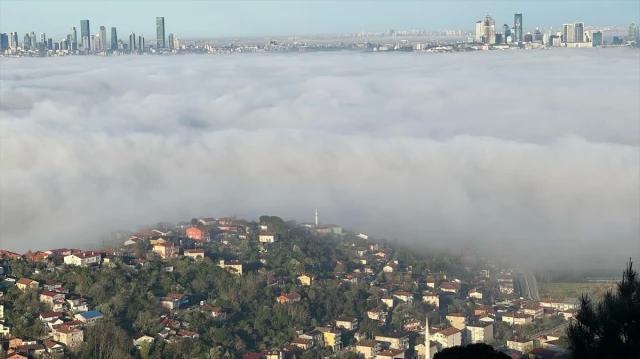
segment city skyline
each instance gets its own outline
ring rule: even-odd
[[[514,13],[524,13],[523,32],[538,27],[549,27],[560,28],[563,23],[581,21],[598,26],[625,26],[632,22],[637,22],[640,11],[640,4],[632,1],[612,1],[592,2],[576,7],[574,1],[553,2],[548,4],[523,1],[505,3],[497,1],[466,2],[462,11],[458,3],[430,2],[426,3],[412,2],[380,2],[366,8],[368,16],[361,16],[364,3],[356,2],[337,3],[333,2],[284,2],[287,6],[282,7],[283,2],[244,2],[239,3],[217,2],[164,2],[154,5],[153,11],[149,11],[148,3],[143,1],[108,3],[92,2],[91,6],[79,6],[79,2],[70,2],[68,7],[58,4],[50,9],[46,3],[37,1],[3,1],[0,5],[0,32],[45,32],[56,40],[67,35],[71,28],[79,25],[79,19],[90,19],[92,33],[97,33],[100,26],[113,27],[125,32],[155,37],[153,18],[170,15],[167,33],[175,33],[184,38],[272,36],[328,34],[386,31],[390,29],[415,29],[430,30],[459,29],[470,31],[479,14],[492,14],[498,26],[512,23]],[[26,13],[30,14],[29,18],[20,17]],[[441,16],[453,13],[457,16]]]

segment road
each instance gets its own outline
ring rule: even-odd
[[[526,298],[532,300],[539,300],[540,298],[538,290],[537,281],[534,275],[529,272],[523,271],[518,273],[516,277],[517,285],[518,290],[521,297]]]

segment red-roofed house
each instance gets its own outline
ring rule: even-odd
[[[301,300],[301,296],[297,293],[296,292],[292,292],[290,293],[282,294],[276,298],[277,303],[282,304],[293,303],[298,302]]]

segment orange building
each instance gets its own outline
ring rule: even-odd
[[[188,227],[185,231],[186,236],[192,240],[201,242],[205,240],[204,232],[203,230],[197,227],[191,226],[192,227]]]

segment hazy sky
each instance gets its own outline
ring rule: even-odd
[[[251,220],[268,213],[302,221],[312,221],[314,208],[319,207],[321,223],[337,223],[378,236],[454,250],[468,245],[531,264],[566,268],[571,263],[618,268],[629,256],[640,257],[640,102],[640,51],[628,49],[558,49],[543,51],[501,51],[447,54],[398,54],[334,53],[219,56],[139,56],[0,59],[0,248],[20,250],[93,244],[108,231],[164,221],[187,220],[196,216],[237,215]]]
[[[513,12],[523,12],[525,29],[533,30],[537,26],[557,26],[567,22],[582,21],[589,25],[627,25],[640,20],[640,2],[635,0],[619,1],[465,1],[132,1],[58,1],[0,0],[0,31],[5,32],[17,31],[22,34],[27,31],[44,32],[56,37],[66,36],[72,26],[79,27],[80,19],[90,19],[93,33],[101,25],[117,27],[122,35],[133,32],[150,36],[155,33],[155,16],[165,16],[167,31],[182,37],[311,34],[368,31],[385,31],[389,29],[420,29],[437,30],[452,28],[471,30],[475,22],[489,12],[496,20],[496,24],[513,23]]]

